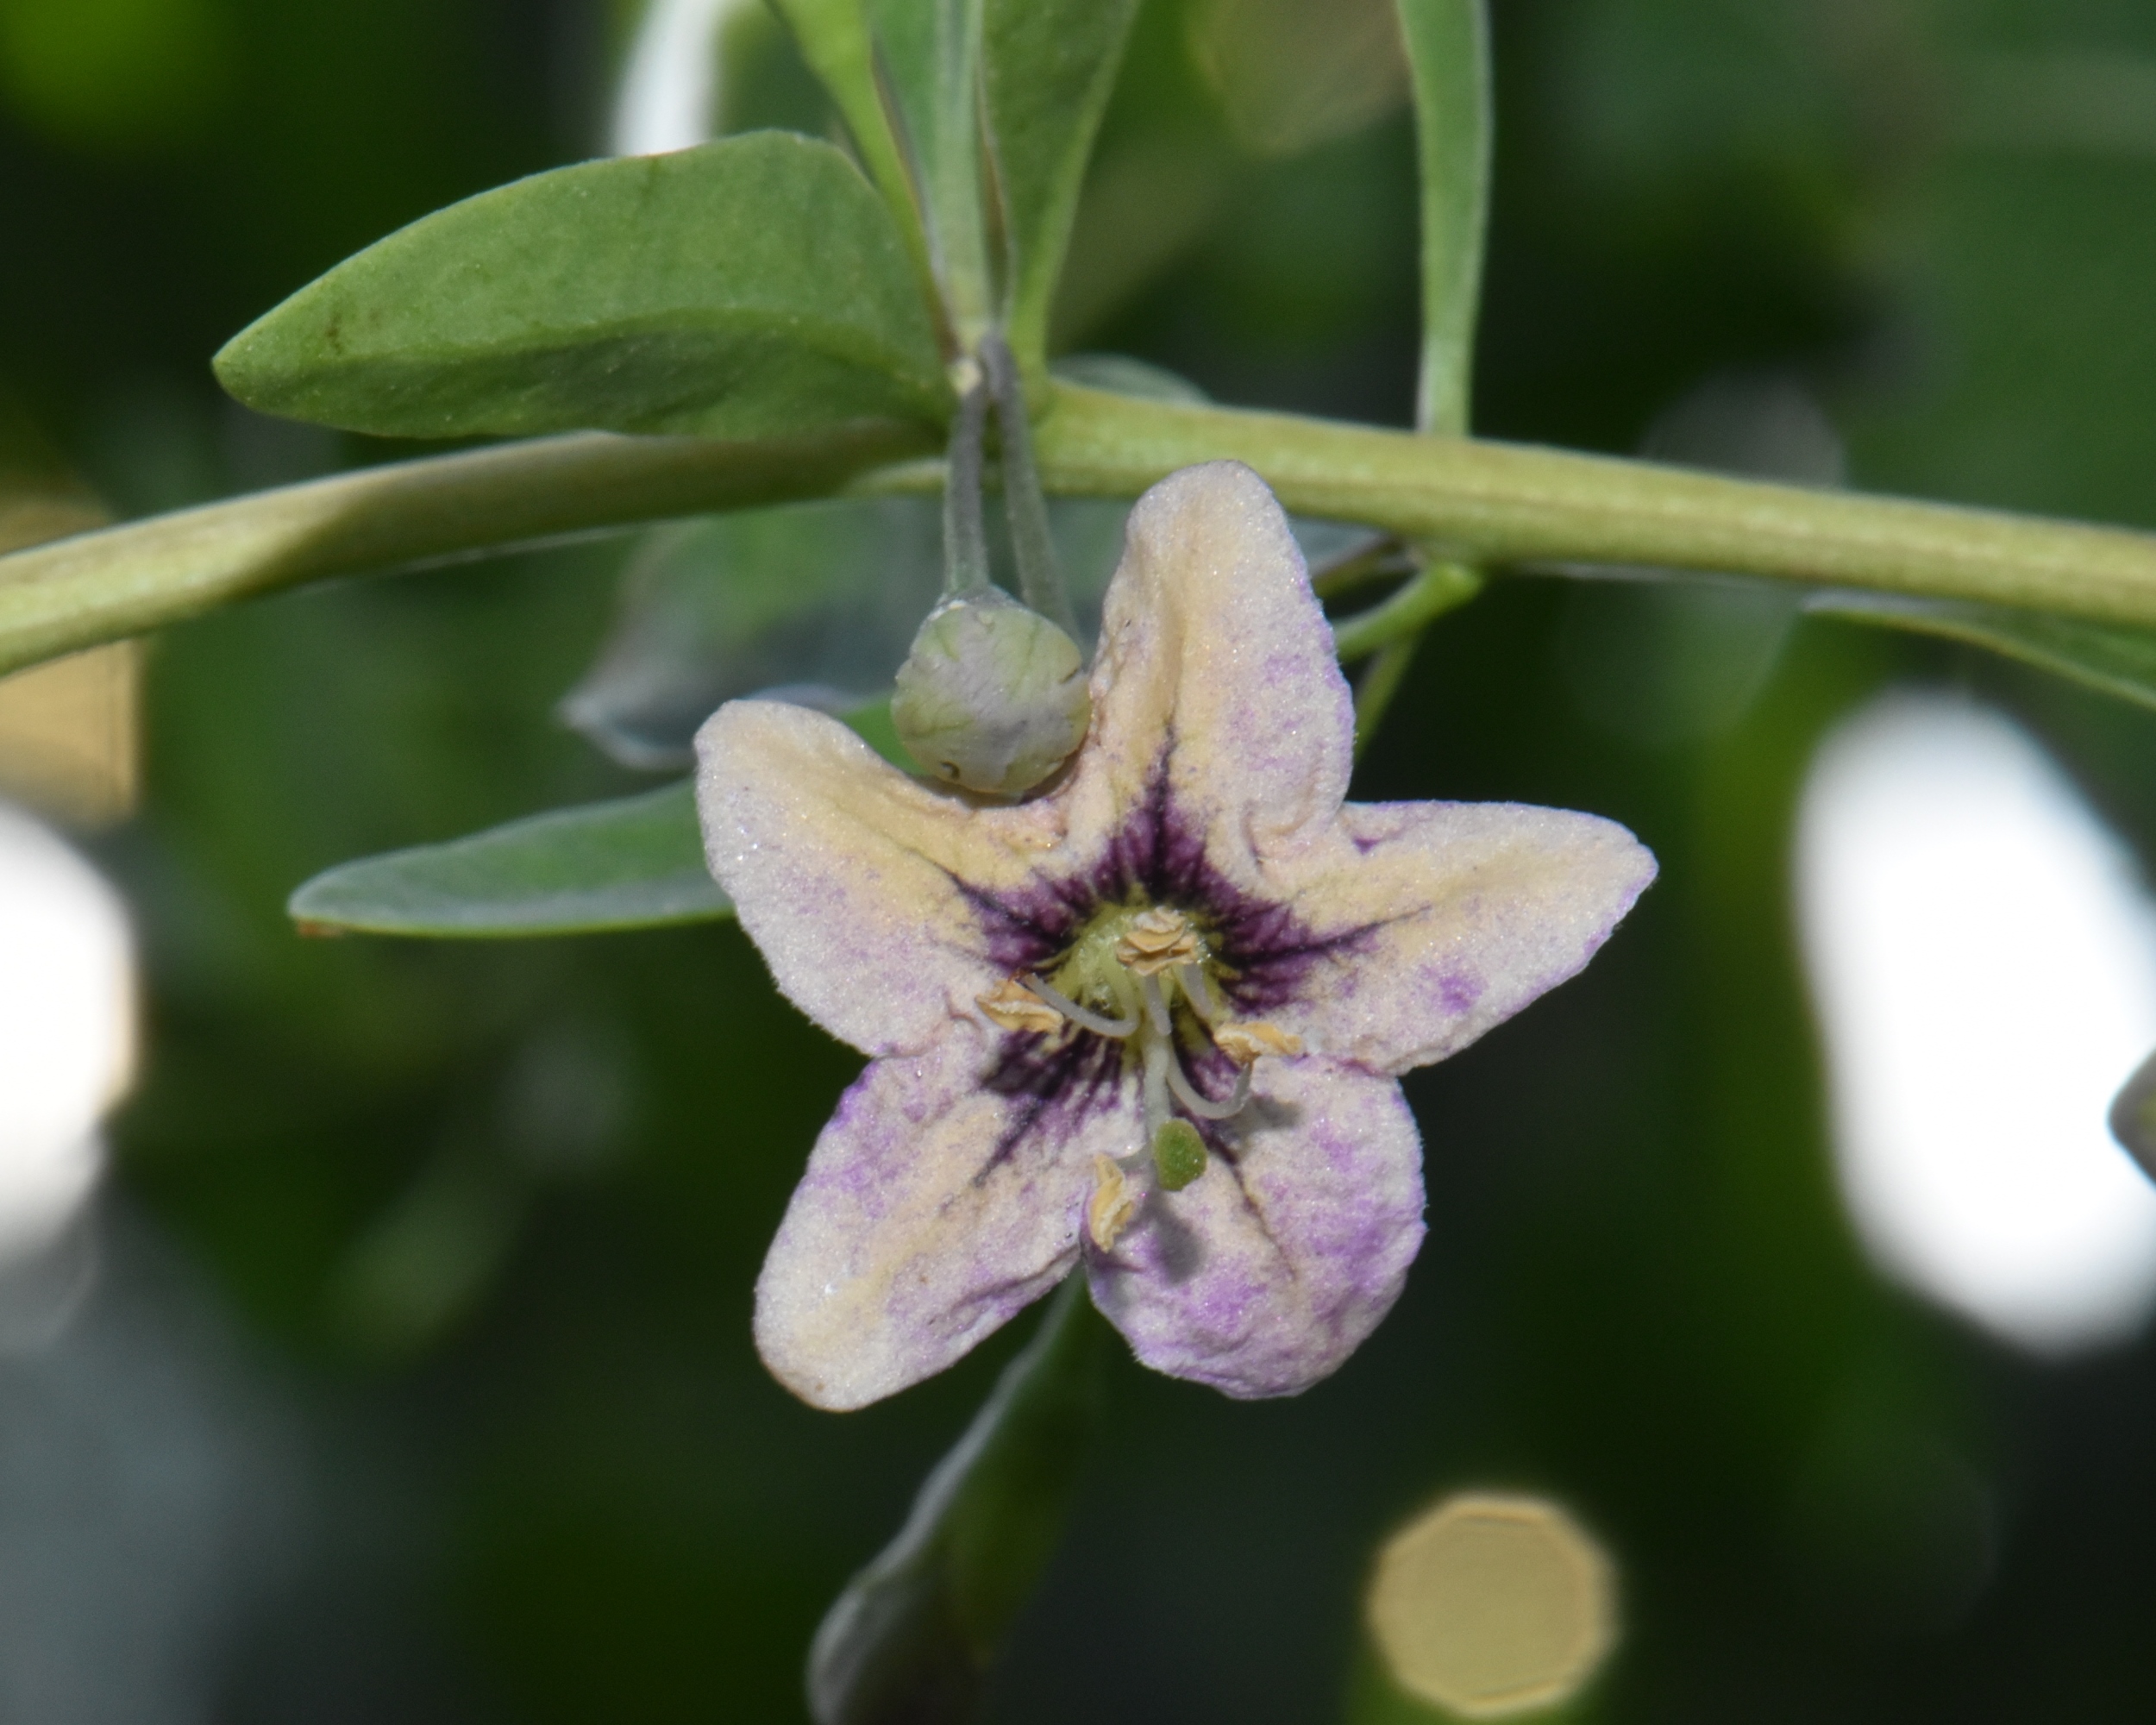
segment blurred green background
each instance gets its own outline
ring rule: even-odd
[[[103,1291],[53,1353],[0,1362],[0,1519],[18,1515],[34,1437],[92,1484],[44,1536],[84,1584],[74,1615],[41,1607],[48,1698],[70,1660],[136,1672],[84,1719],[354,1722],[796,1719],[807,1636],[990,1385],[1016,1334],[894,1402],[841,1418],[798,1406],[762,1372],[748,1339],[752,1278],[807,1147],[856,1062],[779,1000],[736,928],[462,947],[295,938],[285,894],[329,863],[642,785],[554,720],[607,624],[627,537],[421,575],[310,590],[171,631],[150,661],[146,809],[93,848],[135,903],[149,980],[145,1079],[116,1124]],[[1398,1311],[1338,1377],[1292,1403],[1242,1406],[1123,1363],[1066,1541],[995,1682],[998,1721],[1309,1721],[1338,1715],[1370,1552],[1400,1516],[1464,1484],[1549,1491],[1596,1528],[1621,1568],[1625,1645],[1582,1715],[1614,1722],[2156,1717],[2156,1356],[2147,1344],[2065,1368],[2032,1364],[1890,1289],[1864,1266],[1831,1183],[1814,1037],[1792,948],[1787,852],[1795,791],[1821,729],[1896,674],[1974,689],[2027,717],[2143,852],[2156,837],[2155,718],[1952,649],[1800,622],[1762,688],[1663,726],[1614,724],[1703,675],[1637,593],[1518,577],[1439,625],[1358,778],[1357,795],[1506,799],[1592,809],[1630,824],[1660,855],[1663,880],[1588,974],[1456,1060],[1409,1081],[1428,1144],[1431,1237]],[[2156,525],[2156,7],[2128,0],[1500,0],[1498,173],[1476,421],[1489,435],[1629,452],[1668,407],[1716,379],[1801,383],[1827,409],[1858,485]],[[354,249],[448,200],[603,149],[630,15],[589,0],[0,0],[0,389],[119,512],[145,512],[406,452],[254,417],[218,397],[207,356],[252,317]],[[1264,56],[1210,0],[1148,0],[1096,164],[1061,313],[1066,344],[1143,355],[1225,399],[1405,423],[1413,408],[1415,240],[1410,125],[1382,67]],[[771,55],[735,113],[819,124],[812,91]],[[0,1682],[20,1718],[51,1720],[19,1674]]]

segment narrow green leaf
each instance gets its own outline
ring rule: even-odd
[[[935,304],[937,290],[918,192],[879,85],[867,6],[863,0],[771,0],[793,35],[805,60],[836,104],[871,179],[892,215],[915,273],[917,290],[927,304]]]
[[[1489,28],[1485,0],[1398,0],[1400,22],[1409,63],[1416,120],[1421,198],[1421,269],[1424,331],[1418,406],[1419,430],[1464,436],[1469,422],[1474,339],[1480,298],[1491,156],[1491,114]]]
[[[385,436],[443,436],[596,430],[735,438],[776,437],[859,421],[940,422],[948,394],[932,330],[891,221],[844,155],[829,144],[783,133],[761,132],[661,156],[608,160],[541,174],[437,211],[348,260],[242,331],[216,358],[218,378],[237,398],[261,411]]]
[[[1121,354],[1091,352],[1064,355],[1053,361],[1050,370],[1054,380],[1088,388],[1176,404],[1204,405],[1211,400],[1203,389],[1188,379],[1151,362]]]
[[[1087,160],[1109,99],[1138,0],[984,0],[982,60],[985,112],[1002,205],[1008,255],[1006,332],[1013,353],[1029,375],[1044,367],[1052,297],[1069,237]]]
[[[962,344],[971,350],[995,310],[987,236],[979,97],[981,0],[871,0],[874,34],[887,88],[899,110],[918,191],[925,204],[934,267]]]
[[[643,794],[541,813],[466,837],[348,862],[313,877],[291,894],[287,911],[305,932],[323,934],[348,932],[452,938],[517,938],[599,932],[724,919],[733,907],[706,871],[692,783],[685,781]],[[912,764],[890,722],[887,701],[879,700],[844,716],[844,722],[886,758],[912,772]]]
[[[661,528],[648,536],[624,574],[619,615],[596,661],[558,708],[564,721],[624,763],[644,770],[686,768],[695,730],[724,700],[764,690],[779,690],[834,712],[888,696],[898,666],[942,587],[940,507],[927,498],[839,499],[700,518]]]
[[[1230,134],[1243,150],[1263,158],[1284,159],[1365,128],[1405,103],[1409,82],[1392,0],[1192,0],[1186,9],[1186,36],[1192,61],[1219,106]]]
[[[347,862],[314,877],[292,894],[288,912],[308,932],[346,931],[442,938],[498,938],[579,933],[708,920],[731,915],[731,905],[705,870],[691,785],[684,781],[642,795],[543,813],[466,837]]]
[[[817,1725],[881,1725],[968,1717],[995,1649],[1053,1552],[1078,1471],[1098,1418],[1100,1320],[1093,1310],[1082,1275],[1074,1275],[1052,1299],[1036,1337],[1010,1366],[962,1439],[924,1482],[896,1540],[852,1580],[824,1618],[812,1647],[807,1680]]]
[[[1810,596],[1803,606],[1807,613],[1947,638],[1988,649],[2137,705],[2156,708],[2156,631],[1976,602],[1833,590]]]

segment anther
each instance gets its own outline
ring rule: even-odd
[[[1026,976],[1024,985],[1062,1016],[1087,1030],[1117,1040],[1126,1039],[1139,1027],[1140,1017],[1136,1013],[1125,1019],[1112,1019],[1093,1012],[1068,999],[1037,975]]]
[[[1117,961],[1140,975],[1148,977],[1172,966],[1188,963],[1199,956],[1196,934],[1185,915],[1168,907],[1154,907],[1134,917],[1117,941],[1113,952]]]
[[[1182,1070],[1180,1062],[1171,1057],[1166,1064],[1165,1076],[1169,1088],[1188,1112],[1200,1118],[1217,1121],[1230,1119],[1241,1112],[1249,1101],[1251,1079],[1249,1067],[1239,1067],[1231,1098],[1217,1103],[1201,1095]]]
[[[991,993],[977,996],[976,1004],[991,1020],[1007,1030],[1049,1033],[1060,1029],[1065,1019],[1057,1010],[1013,976],[1006,980]]]
[[[1112,1253],[1117,1241],[1135,1217],[1140,1202],[1120,1167],[1105,1154],[1094,1155],[1095,1187],[1086,1208],[1087,1231],[1100,1251]]]
[[[1295,1056],[1305,1051],[1301,1038],[1266,1022],[1253,1020],[1218,1025],[1212,1029],[1214,1044],[1239,1066],[1246,1068],[1262,1055]]]

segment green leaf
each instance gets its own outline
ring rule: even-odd
[[[448,938],[498,938],[592,932],[715,919],[731,915],[733,907],[705,870],[691,785],[686,781],[642,795],[540,814],[466,837],[347,862],[314,877],[293,893],[287,910],[304,929]]]
[[[1416,122],[1420,191],[1423,340],[1418,408],[1419,430],[1463,436],[1468,429],[1474,339],[1480,298],[1491,155],[1491,105],[1489,29],[1485,0],[1398,0],[1401,30],[1407,53]]]
[[[941,421],[948,393],[934,337],[897,235],[870,188],[835,147],[786,133],[733,137],[668,155],[610,160],[540,174],[436,212],[348,260],[241,332],[216,358],[218,378],[240,401],[265,411],[392,436],[520,435],[580,429],[742,438],[779,436],[853,422]]]
[[[465,837],[348,862],[314,877],[292,893],[287,911],[307,933],[351,932],[435,938],[517,938],[610,932],[725,919],[734,908],[706,871],[692,783],[685,781],[647,794],[542,813]],[[891,724],[887,701],[876,701],[844,715],[843,721],[884,757],[910,772],[915,768]]]
[[[1052,378],[1084,387],[1182,405],[1206,405],[1211,399],[1197,384],[1172,371],[1133,356],[1107,352],[1067,354],[1051,363]]]
[[[1219,105],[1229,132],[1243,149],[1261,157],[1284,159],[1365,128],[1396,109],[1407,96],[1408,79],[1391,0],[1194,0],[1186,11],[1186,33],[1192,61]]]
[[[711,517],[659,529],[648,536],[624,575],[620,613],[594,664],[560,704],[561,718],[618,761],[642,770],[686,768],[695,730],[724,700],[769,689],[836,712],[886,697],[917,629],[942,592],[941,506],[930,498],[840,499]]]
[[[1805,602],[1806,613],[1947,638],[1988,649],[2140,706],[2156,707],[2156,630],[2138,629],[1978,602],[1834,590],[1814,594]]]
[[[713,517],[661,529],[649,536],[624,575],[620,614],[592,668],[560,704],[561,718],[622,763],[644,770],[686,767],[696,728],[724,700],[767,691],[849,718],[863,730],[862,708],[887,696],[922,620],[942,593],[941,508],[930,498],[846,499]],[[1048,511],[1058,561],[1069,575],[1081,619],[1081,643],[1090,641],[1106,585],[1120,555],[1126,506],[1112,500],[1056,499]]]
[[[771,0],[793,35],[805,60],[838,107],[861,157],[897,226],[916,276],[917,290],[932,305],[937,293],[916,187],[878,83],[871,32],[865,0]]]
[[[1007,250],[1006,335],[1014,354],[1030,374],[1044,364],[1050,304],[1069,241],[1088,157],[1112,91],[1138,0],[985,0],[982,54],[984,108],[1002,203]]]
[[[1073,1486],[1099,1416],[1099,1346],[1105,1327],[1092,1308],[1082,1275],[1074,1275],[1053,1298],[1034,1339],[1010,1365],[962,1439],[924,1483],[906,1524],[893,1541],[849,1584],[818,1628],[809,1659],[811,1709],[820,1725],[897,1725],[897,1722],[968,1718],[993,1653],[1055,1548]]]
[[[963,345],[975,345],[994,310],[986,228],[979,110],[981,0],[872,0],[873,31],[889,91],[900,113],[917,188],[926,206],[934,269]]]

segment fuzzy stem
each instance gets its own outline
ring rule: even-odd
[[[981,359],[995,397],[1001,453],[1003,490],[1022,596],[1026,605],[1075,638],[1077,632],[1075,618],[1056,556],[1038,474],[1032,451],[1029,417],[1022,381],[1009,348],[1000,333],[991,332],[981,342]]]
[[[983,511],[983,447],[988,391],[977,380],[964,391],[952,422],[947,457],[943,505],[944,573],[943,591],[946,599],[976,593],[991,587]]]
[[[2156,628],[2156,536],[1998,512],[1740,480],[1626,460],[1121,396],[1059,385],[1034,432],[1041,478],[1049,494],[1131,498],[1178,467],[1228,457],[1253,466],[1291,511],[1366,524],[1483,567],[1543,561],[1640,564],[2019,606],[2113,623]],[[151,629],[245,598],[323,577],[434,563],[583,531],[849,490],[876,494],[939,491],[943,463],[905,460],[928,442],[924,430],[882,426],[765,443],[586,436],[538,440],[378,467],[76,536],[0,557],[0,671]]]
[[[1473,599],[1482,589],[1483,578],[1470,568],[1454,563],[1433,562],[1424,568],[1385,601],[1336,625],[1336,651],[1342,662],[1350,662],[1390,647],[1403,638],[1414,636],[1435,618]]]
[[[1357,756],[1366,748],[1384,717],[1421,643],[1421,634],[1419,629],[1384,646],[1370,660],[1356,685],[1354,698],[1355,717],[1354,750]]]

